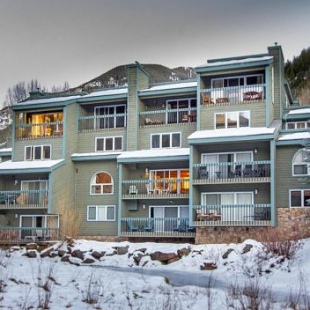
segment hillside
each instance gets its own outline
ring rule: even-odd
[[[96,89],[116,87],[122,87],[127,85],[127,81],[126,70],[127,65],[120,65],[104,73],[97,77],[74,88],[69,89],[72,91],[90,91]],[[196,77],[196,75],[193,68],[189,67],[180,67],[172,69],[161,65],[155,64],[145,64],[141,65],[150,76],[150,83],[159,83],[173,81],[185,80],[192,79]]]

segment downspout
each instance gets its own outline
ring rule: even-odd
[[[190,184],[189,201],[189,226],[193,226],[192,220],[193,220],[193,183],[193,147],[194,146],[190,145],[189,163],[190,173]]]
[[[276,164],[275,157],[276,149],[275,140],[271,140],[270,143],[270,163],[271,161],[270,172],[271,182],[270,186],[271,198],[270,196],[271,202],[271,224],[272,226],[276,226],[277,208],[276,202],[275,183],[276,182],[275,177],[276,177],[275,170],[275,162]]]
[[[118,195],[118,217],[117,215],[118,221],[118,230],[117,228],[118,233],[117,233],[119,237],[121,234],[121,227],[122,203],[122,175],[123,165],[121,164],[117,164],[118,166],[119,177],[119,181],[118,188],[119,186]]]

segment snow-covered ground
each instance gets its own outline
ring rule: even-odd
[[[53,249],[47,257],[42,258],[36,250],[15,247],[0,253],[0,309],[154,309],[166,309],[170,310],[185,309],[309,309],[310,299],[308,292],[310,277],[310,238],[299,242],[297,253],[293,260],[267,252],[264,245],[253,240],[248,240],[241,244],[196,245],[184,244],[140,243],[111,243],[82,240],[75,240],[70,247],[66,242],[54,245]],[[165,253],[179,253],[178,257],[168,264],[162,264],[151,255],[158,251]],[[80,250],[84,257],[83,260],[72,255],[75,250]],[[29,251],[35,256],[31,258],[26,255]],[[209,270],[201,270],[201,266],[207,266]],[[93,259],[99,253],[101,257]]]

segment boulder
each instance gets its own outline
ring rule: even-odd
[[[35,243],[29,243],[27,244],[26,245],[26,250],[37,250],[38,249],[38,245]]]
[[[32,258],[36,258],[37,256],[37,251],[29,250],[31,251],[27,251],[27,255],[26,253],[27,257]]]
[[[179,258],[177,254],[173,253],[165,253],[158,251],[155,252],[150,254],[151,259],[159,261],[164,264],[168,264],[168,262],[176,258]]]
[[[71,256],[74,257],[78,258],[82,260],[84,259],[84,253],[86,253],[78,249],[75,250],[71,252]]]
[[[190,255],[188,254],[191,252],[190,248],[181,248],[183,249],[178,249],[177,252],[178,256],[181,258],[184,256]]]
[[[95,262],[95,260],[91,258],[88,258],[84,259],[82,263],[87,264],[91,264]]]
[[[230,249],[227,250],[222,256],[223,259],[227,259],[230,253],[234,251],[234,250],[230,248]]]
[[[129,246],[121,246],[117,247],[112,247],[117,251],[115,252],[119,255],[124,255],[128,253]]]
[[[205,262],[201,267],[200,265],[200,270],[213,270],[217,269],[217,265],[213,262]]]
[[[91,254],[91,256],[98,260],[101,260],[99,259],[105,255],[105,252],[103,252],[93,251]]]
[[[243,249],[242,254],[248,253],[250,250],[251,252],[251,250],[253,246],[254,245],[248,244],[247,243]]]

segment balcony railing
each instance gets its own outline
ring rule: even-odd
[[[48,190],[30,190],[28,191],[0,191],[0,209],[44,209],[48,207]]]
[[[140,112],[140,126],[159,125],[176,124],[180,124],[196,122],[196,114],[197,108],[183,108],[181,109],[173,109],[157,110]]]
[[[255,84],[253,85],[244,86],[228,87],[216,88],[206,89],[202,90],[201,95],[201,105],[228,105],[235,104],[256,102],[260,102],[265,100],[265,84]]]
[[[229,162],[219,163],[197,164],[193,164],[193,175],[194,183],[197,184],[206,183],[204,184],[221,183],[240,183],[263,182],[270,182],[270,161],[254,161],[252,162]]]
[[[59,228],[49,228],[35,227],[37,228],[29,227],[0,227],[0,243],[5,244],[10,243],[29,242],[52,241],[59,240]]]
[[[121,235],[126,236],[151,236],[174,237],[181,237],[179,236],[193,237],[195,234],[195,228],[190,226],[189,225],[189,218],[121,218]]]
[[[203,205],[193,206],[194,213],[193,216],[194,225],[197,226],[266,226],[270,225],[271,221],[271,204],[247,204],[243,205]]]
[[[189,179],[162,179],[158,180],[127,180],[122,182],[122,191],[124,199],[157,198],[165,198],[169,197],[174,198],[188,198],[189,192]]]
[[[88,116],[80,117],[79,120],[79,131],[90,131],[107,129],[124,128],[126,127],[126,115],[125,113],[119,114],[100,115],[94,116]]]
[[[18,139],[27,139],[42,138],[53,137],[51,138],[58,137],[62,137],[63,135],[63,122],[48,122],[50,123],[28,124],[16,124],[15,129],[15,138]]]

